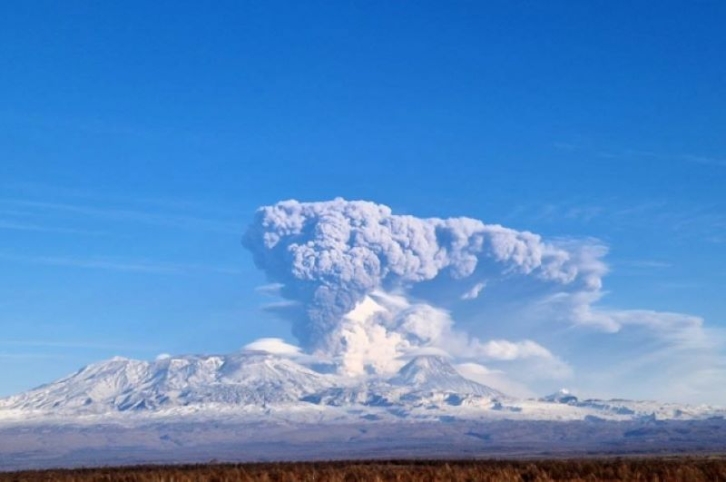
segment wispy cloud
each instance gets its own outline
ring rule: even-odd
[[[700,164],[714,166],[722,167],[726,167],[726,158],[717,158],[700,156],[690,155],[682,155],[681,158],[686,161],[695,163]]]
[[[140,195],[105,193],[30,182],[0,182],[0,229],[33,232],[48,232],[68,234],[109,234],[109,223],[114,229],[122,224],[129,225],[137,224],[156,227],[199,232],[213,232],[238,236],[242,230],[244,222],[240,216],[243,211],[195,200],[172,198],[151,198]]]
[[[643,260],[635,260],[623,261],[619,263],[621,265],[635,268],[654,269],[663,269],[672,267],[672,264],[668,262],[657,260],[641,259]]]
[[[686,162],[719,167],[726,167],[726,158],[722,157],[707,156],[688,153],[667,153],[638,149],[605,149],[587,146],[581,144],[564,142],[553,142],[552,147],[559,151],[568,152],[577,152],[587,155],[591,155],[602,158],[611,159],[646,159],[662,161],[671,161]]]
[[[127,345],[115,343],[94,342],[86,341],[63,341],[41,340],[0,340],[0,347],[13,348],[46,348],[95,350],[113,350],[136,351],[141,351],[154,350],[156,347],[135,345]]]
[[[80,341],[25,340],[0,340],[0,360],[47,360],[76,358],[80,352],[97,352],[111,351],[119,353],[127,353],[131,352],[142,353],[153,351],[158,351],[158,347],[133,344],[126,344],[102,342]]]
[[[284,284],[280,283],[270,283],[265,285],[257,286],[255,289],[256,292],[264,295],[273,296],[280,296],[280,291],[284,288]]]
[[[229,205],[222,206],[208,203],[198,199],[188,199],[173,197],[152,197],[141,195],[102,193],[90,190],[78,189],[33,182],[8,182],[0,185],[5,190],[15,194],[11,197],[29,200],[36,200],[55,201],[60,199],[71,200],[70,204],[84,204],[93,203],[95,208],[99,204],[130,206],[147,210],[151,208],[160,209],[203,212],[220,216],[233,216],[239,213],[235,210],[230,210]]]
[[[574,203],[569,205],[549,203],[537,206],[536,212],[529,211],[537,220],[546,221],[560,221],[565,220],[578,221],[586,223],[591,221],[603,215],[606,211],[603,207],[581,203]],[[521,205],[519,211],[520,213],[527,210]]]
[[[575,151],[581,148],[578,144],[570,142],[553,142],[552,146],[556,149],[564,151]]]
[[[85,217],[91,217],[104,220],[134,222],[138,223],[199,231],[209,231],[238,234],[241,229],[239,224],[234,222],[217,220],[200,217],[170,213],[153,212],[124,208],[100,207],[87,205],[16,199],[2,199],[0,204],[33,209],[37,211],[46,213],[50,211]]]
[[[1,110],[0,115],[0,122],[31,129],[61,131],[75,135],[79,134],[96,137],[130,138],[143,141],[159,139],[172,139],[176,142],[183,142],[188,145],[205,145],[217,143],[220,133],[218,129],[213,132],[207,132],[197,129],[189,130],[172,127],[167,124],[161,125],[150,123],[128,123],[101,117],[54,116],[46,113],[5,110]]]
[[[0,352],[0,359],[13,360],[21,360],[44,359],[58,359],[67,358],[66,356],[57,354],[37,353],[4,353]]]
[[[612,264],[613,271],[620,276],[647,277],[651,277],[655,275],[662,276],[665,271],[673,267],[673,264],[669,262],[661,260],[647,259],[637,259],[633,260],[621,260],[617,261]]]
[[[657,287],[668,290],[689,290],[696,289],[702,287],[701,283],[690,281],[661,281],[656,284]]]
[[[173,263],[144,260],[123,259],[106,257],[91,257],[85,258],[61,256],[25,256],[0,253],[0,258],[9,261],[63,267],[106,270],[123,272],[153,274],[168,274],[185,275],[201,271],[232,275],[240,274],[239,270],[210,265],[189,263]]]
[[[5,220],[0,219],[0,230],[5,230],[24,231],[50,233],[63,234],[73,234],[96,235],[104,234],[103,232],[73,228],[46,226],[35,224],[20,222]]]
[[[696,238],[714,243],[726,239],[726,215],[723,211],[724,207],[715,204],[709,205],[690,205],[684,200],[652,200],[627,204],[623,199],[612,198],[610,199],[588,200],[573,199],[569,200],[562,200],[556,203],[523,205],[516,206],[505,218],[511,222],[515,220],[532,222],[555,223],[560,224],[566,221],[582,224],[599,223],[607,223],[608,228],[647,229],[653,231],[657,230],[671,233],[682,239]]]

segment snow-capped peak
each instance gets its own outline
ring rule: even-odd
[[[88,416],[107,417],[115,413],[122,418],[139,412],[153,416],[195,413],[213,414],[234,413],[252,417],[267,417],[269,412],[310,420],[318,416],[341,420],[377,419],[381,418],[435,420],[441,417],[550,419],[557,420],[640,420],[644,417],[691,419],[726,416],[726,411],[714,408],[620,400],[579,400],[566,389],[538,400],[517,400],[462,376],[444,356],[422,355],[412,359],[390,380],[374,376],[363,378],[349,378],[317,372],[289,358],[261,352],[244,352],[230,355],[200,355],[160,357],[153,361],[142,361],[117,357],[90,365],[67,377],[16,396],[0,400],[0,419],[40,417],[51,415],[69,419]]]
[[[126,359],[117,357],[87,366],[70,376],[6,400],[5,406],[17,409],[98,412],[113,410],[149,409],[207,403],[256,404],[295,402],[303,395],[327,388],[332,384],[329,378],[287,359],[264,353],[243,353],[226,356],[186,356],[162,358],[151,362]]]
[[[463,377],[456,370],[445,357],[433,355],[422,355],[413,359],[403,366],[395,376],[388,381],[393,385],[405,386],[424,391],[452,392],[464,395],[470,394],[491,397],[499,397],[503,395],[501,392]]]
[[[549,395],[542,398],[543,401],[566,404],[570,403],[574,403],[578,402],[578,398],[572,394],[569,390],[563,388],[554,393]]]

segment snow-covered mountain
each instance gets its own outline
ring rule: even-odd
[[[447,404],[460,405],[463,400],[473,398],[488,404],[492,399],[505,398],[504,394],[492,388],[467,379],[460,375],[446,359],[440,356],[426,355],[414,358],[401,368],[395,376],[387,379],[371,378],[352,385],[336,386],[306,396],[301,400],[312,403],[340,407],[357,405],[368,406],[398,406],[411,408],[442,399]]]
[[[543,401],[557,403],[570,403],[577,402],[578,398],[572,394],[566,389],[561,389],[556,392],[547,396],[543,397],[541,400]]]
[[[621,400],[580,400],[565,390],[537,400],[517,400],[489,387],[465,378],[443,357],[428,355],[412,359],[391,377],[372,376],[360,378],[347,378],[339,375],[319,373],[291,359],[262,352],[244,352],[225,356],[185,356],[161,358],[151,362],[118,358],[90,365],[65,378],[18,395],[0,400],[0,420],[26,420],[36,417],[53,417],[66,420],[93,417],[120,417],[132,421],[137,417],[184,417],[192,414],[260,421],[272,416],[292,422],[302,421],[419,420],[467,419],[486,420],[592,420],[697,419],[726,416],[726,411],[710,407]]]
[[[88,413],[101,413],[111,411],[148,410],[162,410],[168,407],[211,404],[246,405],[261,405],[296,402],[304,395],[326,389],[333,384],[331,378],[313,371],[291,360],[264,353],[244,353],[225,356],[194,356],[168,357],[149,362],[116,357],[110,360],[90,365],[67,377],[19,395],[0,401],[0,408],[22,410]]]
[[[421,392],[431,392],[442,391],[465,395],[476,395],[486,397],[504,397],[502,393],[489,387],[465,378],[459,374],[451,364],[444,357],[428,355],[416,357],[400,369],[397,375],[390,379],[390,383],[396,386],[413,388]]]

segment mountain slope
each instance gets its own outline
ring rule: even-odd
[[[486,397],[504,397],[502,393],[494,389],[465,378],[457,372],[455,368],[443,357],[428,355],[416,357],[399,370],[397,375],[390,379],[389,383],[395,386],[400,386],[419,391],[434,392],[449,392],[464,395],[476,395]]]
[[[423,356],[411,360],[392,377],[371,377],[356,379],[316,372],[290,359],[266,353],[248,351],[226,356],[184,356],[163,358],[152,362],[116,358],[88,366],[65,378],[18,395],[0,400],[0,421],[17,422],[50,417],[57,421],[107,421],[115,417],[130,422],[143,420],[146,415],[183,422],[198,415],[203,418],[255,422],[278,420],[294,423],[347,423],[373,420],[450,421],[455,419],[478,420],[542,420],[575,421],[691,420],[726,417],[726,411],[714,407],[625,400],[579,400],[564,390],[540,399],[518,400],[461,376],[445,357]]]
[[[172,357],[149,362],[117,358],[87,366],[70,376],[3,401],[2,407],[8,409],[32,410],[75,411],[98,413],[110,410],[121,411],[151,409],[198,404],[218,403],[240,405],[260,405],[295,402],[304,395],[331,387],[330,377],[312,371],[290,360],[263,353],[246,353],[226,356],[194,356]]]
[[[346,406],[357,405],[382,407],[397,406],[412,408],[425,404],[461,404],[466,398],[489,399],[506,397],[501,392],[467,379],[458,373],[448,360],[439,356],[427,355],[414,358],[401,368],[396,375],[388,379],[373,378],[354,385],[332,387],[326,390],[304,397],[303,401],[324,405],[337,406]]]

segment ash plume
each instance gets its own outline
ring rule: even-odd
[[[538,235],[464,217],[442,219],[393,214],[388,206],[365,201],[349,201],[339,198],[326,202],[300,202],[291,200],[260,208],[243,238],[243,245],[253,253],[255,263],[280,290],[279,294],[289,302],[275,305],[293,324],[293,332],[305,349],[341,359],[343,364],[358,371],[371,364],[374,370],[385,369],[386,362],[408,351],[430,346],[460,350],[481,356],[496,356],[498,352],[492,342],[481,343],[453,330],[453,322],[446,312],[419,300],[409,300],[406,294],[417,285],[437,281],[463,288],[454,298],[469,300],[477,297],[490,278],[526,277],[540,284],[566,287],[568,292],[589,293],[596,299],[605,269],[599,258],[604,252],[588,252],[573,247],[544,242]],[[518,350],[524,355],[551,356],[547,350],[530,341],[511,345],[506,357]]]

